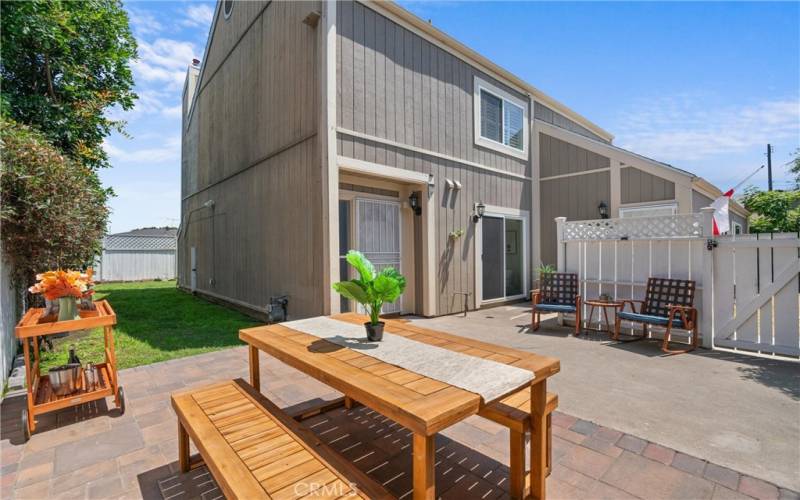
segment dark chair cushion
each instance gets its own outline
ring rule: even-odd
[[[538,311],[554,312],[567,313],[575,313],[576,309],[575,305],[556,304],[540,303],[534,305],[534,309]]]
[[[664,326],[668,325],[668,317],[649,315],[624,311],[616,313],[620,319]],[[683,323],[678,315],[672,320],[672,326],[677,327],[683,327]]]

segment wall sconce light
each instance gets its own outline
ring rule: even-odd
[[[472,217],[473,221],[473,222],[477,223],[484,215],[485,211],[485,205],[481,202],[480,202],[475,205],[474,209],[474,213]]]
[[[598,206],[598,208],[599,214],[601,219],[608,219],[609,217],[609,213],[607,204],[603,201],[602,200]]]
[[[409,197],[409,204],[413,211],[416,216],[420,216],[422,211],[419,198],[417,192],[413,192]]]

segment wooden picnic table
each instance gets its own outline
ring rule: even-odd
[[[386,416],[413,432],[413,499],[433,499],[435,494],[434,475],[434,434],[479,412],[487,403],[478,394],[429,378],[317,337],[276,324],[240,330],[239,338],[249,345],[250,383],[260,391],[260,376],[258,354],[260,350],[332,387],[345,395]],[[446,333],[418,327],[402,320],[387,319],[384,331],[423,343],[491,360],[529,370],[536,375],[530,384],[532,419],[530,457],[531,478],[530,495],[537,499],[545,499],[546,455],[546,379],[558,372],[561,366],[558,359],[478,341]],[[367,319],[363,316],[349,313],[332,317],[339,320],[361,324]],[[523,471],[511,471],[512,476],[525,477]]]

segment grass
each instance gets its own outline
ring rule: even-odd
[[[205,301],[177,289],[174,281],[151,281],[146,282],[104,284],[97,287],[96,299],[108,299],[117,315],[117,324],[115,328],[115,343],[119,369],[128,368],[243,345],[238,338],[239,329],[260,324],[240,313]],[[42,352],[42,371],[67,362],[68,348],[73,343],[82,362],[102,362],[104,358],[104,344],[102,330],[97,329],[84,334],[74,334],[56,341],[53,352]]]

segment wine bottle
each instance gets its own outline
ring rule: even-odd
[[[76,364],[80,365],[80,360],[75,351],[75,346],[71,345],[69,349],[69,350],[68,364]]]

